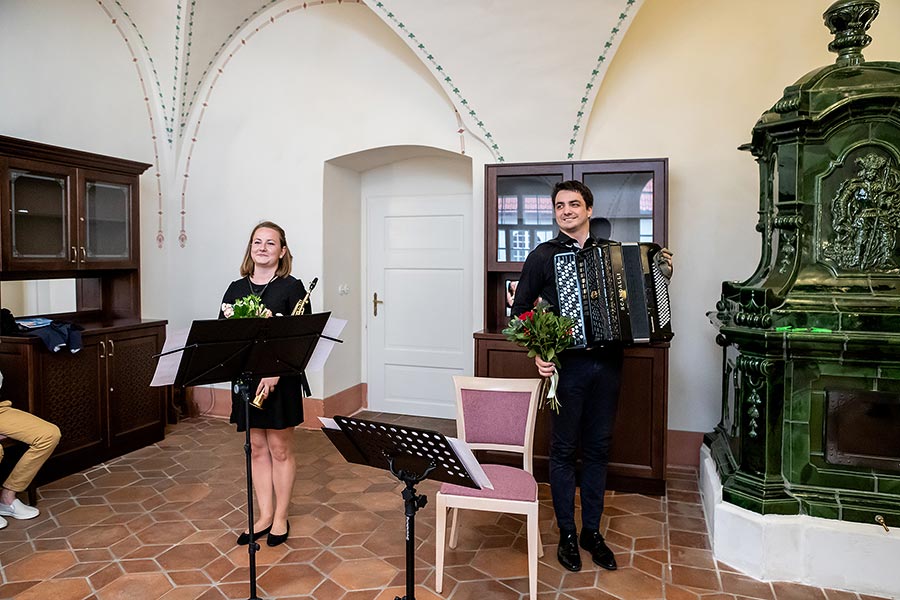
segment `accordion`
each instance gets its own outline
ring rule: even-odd
[[[560,315],[574,319],[574,348],[584,348],[614,342],[633,344],[668,341],[673,337],[667,279],[662,274],[654,259],[661,247],[652,243],[626,243],[608,242],[581,251],[560,253],[555,256],[555,269]]]

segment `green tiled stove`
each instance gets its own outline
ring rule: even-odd
[[[761,514],[799,514],[900,527],[900,62],[865,62],[862,51],[872,40],[866,32],[880,9],[876,0],[843,0],[834,3],[823,16],[834,37],[828,48],[839,56],[834,64],[815,70],[785,89],[783,97],[758,120],[745,147],[759,163],[761,257],[756,271],[744,282],[723,282],[721,298],[709,316],[718,330],[717,341],[723,348],[723,390],[721,422],[704,439],[716,464],[725,501]]]

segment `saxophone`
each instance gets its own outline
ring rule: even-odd
[[[291,313],[291,316],[303,315],[310,298],[311,293],[317,284],[319,278],[315,278],[310,282],[310,286],[304,297],[296,303]],[[263,409],[263,405],[265,398],[262,391],[254,397],[251,403],[252,406],[259,409]]]
[[[302,299],[298,301],[293,310],[291,314],[293,316],[303,315],[305,312],[306,306],[308,303],[311,293],[317,284],[319,278],[315,278],[310,282],[310,286],[306,294]]]

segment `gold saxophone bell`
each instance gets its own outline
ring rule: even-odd
[[[265,399],[264,392],[259,392],[255,397],[250,403],[254,407],[258,409],[263,409],[263,404]]]

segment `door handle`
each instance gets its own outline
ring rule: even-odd
[[[105,342],[101,340],[99,343],[100,345],[100,353],[99,358],[104,359],[106,358],[106,346]]]
[[[377,317],[378,310],[378,306],[379,304],[383,304],[384,302],[380,300],[378,300],[377,292],[373,292],[373,317]]]
[[[72,263],[76,263],[77,259],[77,254],[76,247],[71,245],[70,250],[70,262]]]
[[[107,357],[111,360],[110,361],[108,369],[112,369],[113,365],[112,360],[114,356],[114,342],[111,338],[108,341],[109,346],[108,347]],[[109,392],[114,392],[113,386],[109,386]],[[112,371],[108,371],[108,373]]]

